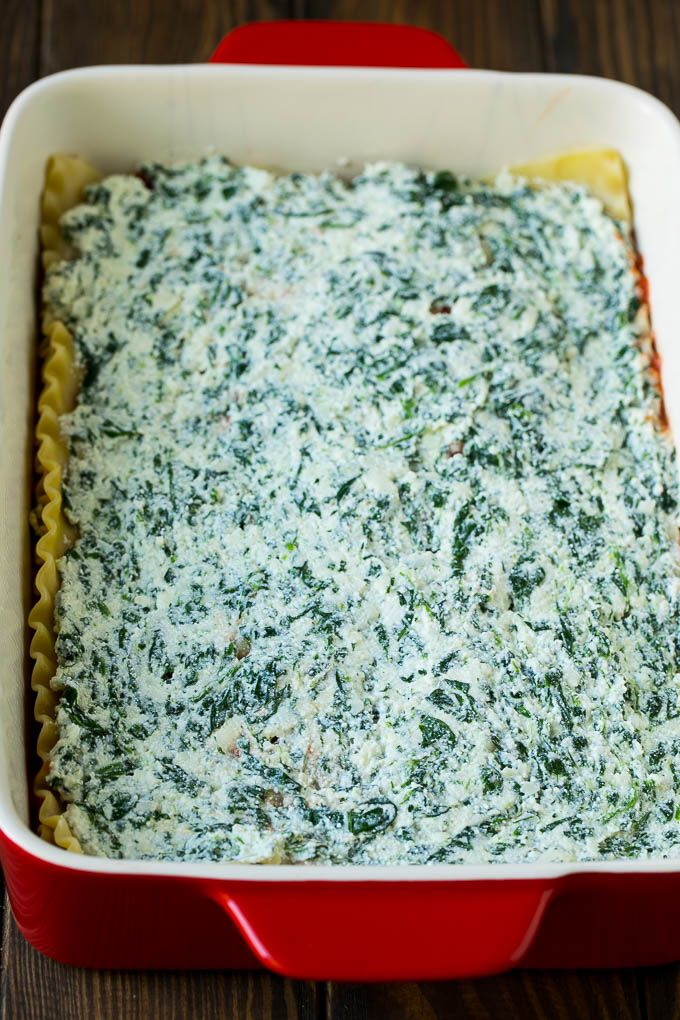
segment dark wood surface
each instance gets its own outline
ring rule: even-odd
[[[565,71],[612,76],[654,92],[680,114],[680,0],[393,0],[252,0],[0,0],[0,113],[23,86],[43,75],[82,64],[134,62],[184,62],[205,60],[222,34],[235,25],[260,18],[303,17],[399,21],[430,27],[450,39],[473,66],[501,69]],[[453,1020],[459,1018],[518,1020],[590,1020],[669,1020],[680,1017],[680,966],[603,972],[518,972],[482,980],[435,984],[317,985],[288,981],[264,973],[116,973],[84,971],[59,965],[40,956],[19,935],[7,905],[4,910],[0,983],[1,1020],[95,1020],[227,1018],[231,1020],[377,1020]]]

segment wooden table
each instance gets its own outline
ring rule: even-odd
[[[576,72],[609,76],[633,83],[656,94],[680,114],[680,0],[385,0],[260,0],[2,0],[0,44],[0,113],[21,88],[42,75],[83,64],[200,61],[206,59],[220,37],[234,25],[251,20],[280,17],[341,18],[408,22],[432,28],[451,40],[473,66],[500,69]],[[664,1020],[680,1016],[680,966],[608,972],[519,972],[483,980],[453,983],[352,986],[287,981],[264,973],[113,973],[84,971],[55,964],[32,950],[17,931],[9,908],[5,905],[0,990],[2,1020],[77,1018],[122,1020],[224,1017],[233,1020],[374,1020],[452,1020],[456,1018],[530,1018]]]

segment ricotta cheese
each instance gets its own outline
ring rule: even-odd
[[[678,491],[672,442],[662,426],[630,231],[582,188],[566,184],[535,187],[505,173],[490,185],[399,165],[373,164],[349,184],[330,173],[275,175],[213,157],[187,165],[153,166],[94,185],[60,224],[77,257],[50,265],[43,293],[47,312],[72,331],[82,378],[78,407],[60,420],[70,446],[63,500],[79,537],[61,560],[57,611],[58,740],[51,757],[50,782],[66,803],[66,818],[86,853],[129,858],[388,863],[572,860],[677,854],[680,832],[680,685],[678,673]]]

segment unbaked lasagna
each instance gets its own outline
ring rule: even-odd
[[[75,404],[57,419],[64,452],[60,491],[66,537],[56,559],[54,718],[42,783],[59,802],[60,825],[77,850],[112,857],[250,862],[382,864],[589,860],[677,854],[680,841],[680,678],[678,674],[678,491],[673,447],[665,422],[644,289],[625,206],[611,207],[578,182],[534,180],[506,172],[487,182],[393,164],[370,165],[350,181],[335,174],[273,173],[212,157],[181,165],[151,165],[92,183],[56,224],[43,293],[46,328],[70,338]]]

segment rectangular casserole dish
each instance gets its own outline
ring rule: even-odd
[[[586,77],[442,69],[311,68],[239,64],[234,66],[102,67],[59,73],[28,88],[11,107],[0,136],[0,246],[6,267],[0,279],[2,317],[0,583],[3,676],[0,691],[0,853],[12,906],[21,930],[36,948],[64,962],[96,967],[266,967],[300,978],[365,980],[453,978],[491,973],[515,966],[614,966],[659,963],[680,957],[680,935],[674,922],[680,903],[680,860],[534,865],[441,865],[402,867],[221,865],[123,861],[72,855],[39,839],[30,829],[26,761],[34,737],[23,721],[32,715],[25,621],[32,598],[30,537],[26,523],[31,502],[35,360],[38,201],[47,157],[54,152],[78,152],[106,171],[128,170],[142,159],[175,160],[217,150],[240,162],[315,171],[348,158],[350,171],[366,160],[390,159],[484,176],[500,167],[571,149],[606,146],[618,149],[628,164],[639,248],[644,256],[671,430],[680,436],[680,349],[674,337],[680,257],[680,124],[660,102],[630,86]]]

